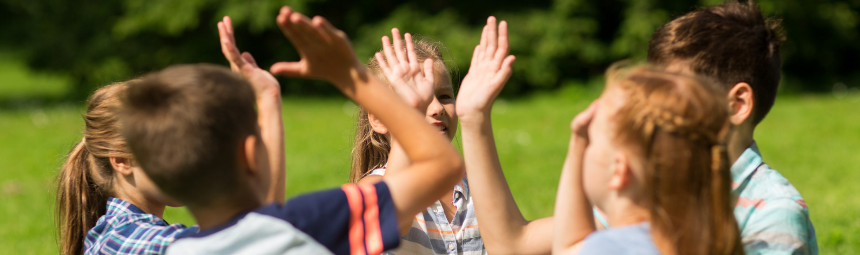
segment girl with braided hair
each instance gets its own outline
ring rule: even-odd
[[[612,68],[607,72],[607,86],[600,99],[575,118],[571,124],[572,136],[560,183],[556,202],[553,253],[612,254],[743,254],[739,231],[733,215],[734,204],[731,198],[731,182],[724,141],[728,128],[726,103],[723,94],[707,80],[667,72],[646,67]],[[607,230],[594,232],[592,205],[604,211],[611,225]]]

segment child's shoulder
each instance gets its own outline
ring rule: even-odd
[[[268,254],[331,254],[326,248],[288,222],[265,212],[278,206],[270,205],[247,213],[226,224],[210,229],[187,235],[173,243],[168,250],[167,254],[207,254],[217,253]]]

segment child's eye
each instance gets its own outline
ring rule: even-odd
[[[453,97],[449,95],[445,94],[437,96],[438,99],[441,100],[446,100],[453,99]]]

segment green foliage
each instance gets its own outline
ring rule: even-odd
[[[0,38],[0,45],[12,46],[24,54],[30,66],[37,69],[68,73],[77,87],[71,91],[73,97],[81,97],[97,86],[130,78],[177,63],[200,62],[226,63],[220,54],[215,23],[224,15],[230,15],[235,22],[240,49],[252,52],[261,64],[266,65],[283,60],[294,60],[298,57],[275,25],[274,19],[280,6],[288,5],[307,14],[325,16],[352,37],[358,56],[368,60],[380,47],[379,38],[393,27],[435,39],[447,46],[450,68],[458,70],[456,79],[465,75],[474,45],[478,42],[481,29],[487,16],[494,15],[509,22],[511,35],[511,53],[517,56],[512,78],[504,95],[519,95],[537,90],[555,89],[565,84],[582,82],[601,75],[612,62],[626,58],[643,59],[651,33],[662,24],[699,6],[718,4],[722,0],[702,0],[695,2],[672,0],[619,0],[597,1],[574,0],[496,1],[491,3],[479,1],[424,1],[408,0],[390,1],[254,0],[183,0],[64,1],[60,0],[0,0],[0,28],[11,36]],[[855,57],[860,55],[860,44],[857,44],[860,0],[825,0],[808,3],[798,0],[758,0],[765,14],[782,17],[789,39],[782,48],[786,83],[793,89],[820,91],[830,89],[832,83],[860,82]],[[334,94],[335,90],[315,82],[283,80],[285,94],[303,93]]]

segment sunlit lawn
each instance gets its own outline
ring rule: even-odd
[[[812,219],[816,227],[822,254],[860,254],[860,218],[855,216],[860,210],[860,187],[856,183],[860,178],[860,94],[837,99],[826,94],[813,96],[801,95],[782,96],[769,116],[758,129],[756,137],[766,162],[786,176],[801,192],[810,208]],[[0,207],[0,254],[56,254],[53,211],[54,178],[67,150],[81,138],[83,102],[37,108],[0,109]],[[494,111],[494,125],[501,159],[515,196],[526,217],[531,219],[551,215],[553,207],[558,177],[569,138],[569,121],[599,93],[599,88],[572,86],[556,92],[535,95],[522,99],[498,102]],[[287,150],[287,196],[309,191],[337,186],[347,181],[355,105],[341,98],[307,98],[287,95],[283,105]],[[0,97],[33,93],[21,88],[7,88],[9,73],[0,68]],[[168,221],[193,224],[193,220],[181,208],[168,209],[165,217]],[[48,88],[46,93],[61,89]],[[459,146],[459,137],[454,143]]]

